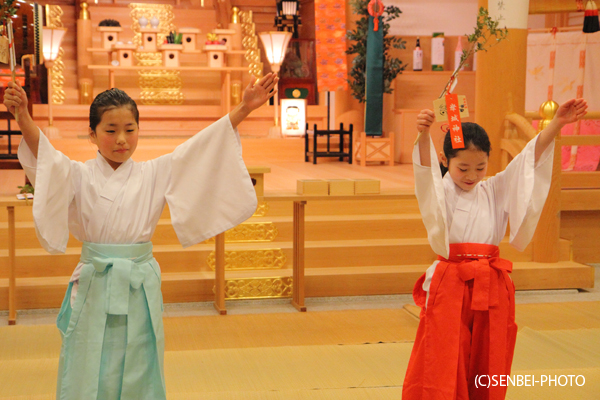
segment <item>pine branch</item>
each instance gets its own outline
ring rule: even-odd
[[[473,34],[464,36],[466,36],[470,45],[467,50],[463,50],[459,64],[451,76],[439,98],[443,97],[447,92],[453,80],[457,77],[459,72],[466,62],[469,57],[479,51],[487,51],[492,47],[498,44],[508,36],[508,32],[507,28],[502,29],[498,29],[499,21],[490,17],[488,10],[483,7],[480,7],[477,19],[477,23]],[[488,43],[492,38],[495,39],[488,47]]]

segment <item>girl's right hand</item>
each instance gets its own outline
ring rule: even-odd
[[[418,132],[421,132],[425,134],[428,134],[431,126],[435,119],[435,115],[433,111],[428,109],[423,109],[425,110],[421,110],[417,117],[417,128]]]
[[[24,115],[29,112],[27,108],[28,102],[26,93],[19,85],[9,81],[6,86],[4,93],[4,104],[8,110],[11,114],[15,115],[17,109],[20,115]]]

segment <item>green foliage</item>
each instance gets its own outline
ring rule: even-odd
[[[468,38],[469,45],[467,49],[463,50],[459,65],[452,75],[440,97],[440,98],[444,96],[452,82],[456,77],[461,68],[466,64],[466,60],[472,55],[479,51],[487,51],[492,47],[508,37],[508,32],[507,28],[501,29],[498,28],[500,20],[495,20],[491,18],[487,9],[483,7],[480,7],[477,18],[477,22],[473,34],[469,35],[464,35]]]
[[[19,189],[21,189],[20,192],[21,194],[25,194],[29,193],[34,194],[34,188],[33,186],[29,184],[25,184],[24,186],[18,186]]]
[[[119,21],[112,19],[105,19],[101,21],[100,20],[99,26],[110,27],[119,27],[121,26],[119,22]]]
[[[0,6],[0,23],[4,25],[7,21],[7,19],[15,15],[17,10],[15,6],[15,0],[3,0],[2,4]]]
[[[352,31],[347,31],[347,40],[353,42],[346,51],[346,54],[356,54],[351,66],[349,84],[354,97],[361,102],[365,101],[366,52],[368,25],[368,4],[369,0],[352,0],[350,3],[355,13],[362,16],[357,22],[356,28]],[[389,22],[401,16],[401,11],[398,7],[392,6],[388,6],[384,8],[383,19],[384,55],[383,77],[385,93],[392,93],[391,84],[394,79],[399,73],[407,67],[399,59],[390,57],[389,52],[390,48],[404,49],[406,42],[400,38],[388,36],[390,26]]]

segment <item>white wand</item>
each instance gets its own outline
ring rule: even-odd
[[[14,45],[13,28],[12,21],[9,17],[7,20],[7,34],[9,42],[9,55],[10,59],[9,63],[12,75],[12,80],[15,85],[16,83],[16,70],[15,72],[16,64],[16,59]],[[15,120],[19,123],[19,116],[18,109],[19,108],[15,107]]]

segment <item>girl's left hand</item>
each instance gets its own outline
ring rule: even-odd
[[[577,121],[585,116],[588,106],[586,100],[582,99],[571,99],[561,105],[558,109],[554,118],[563,126]]]
[[[256,79],[253,75],[250,83],[246,88],[243,94],[243,101],[251,112],[261,106],[274,95],[277,90],[277,84],[279,79],[275,73],[269,73],[255,83]]]

